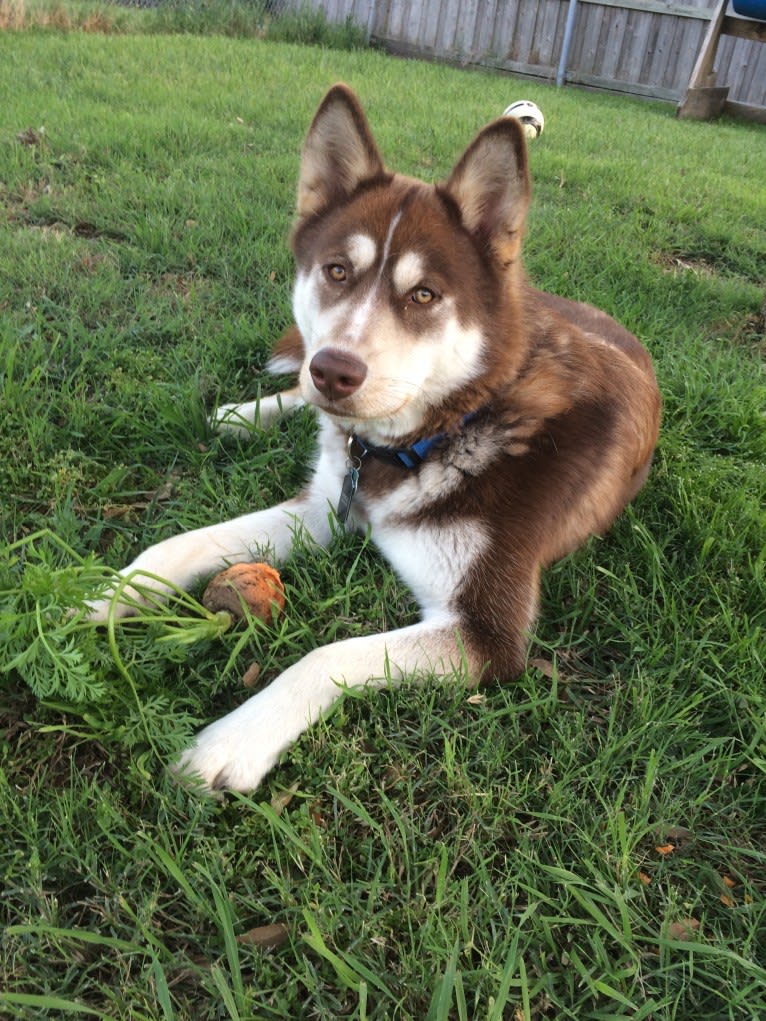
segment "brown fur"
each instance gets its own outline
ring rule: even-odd
[[[314,648],[227,716],[204,728],[178,765],[210,786],[246,790],[257,786],[285,749],[341,696],[342,684],[380,686],[405,676],[464,673],[469,683],[514,677],[523,669],[543,568],[609,525],[646,480],[659,427],[660,402],[651,362],[637,340],[602,311],[534,290],[525,278],[520,253],[530,196],[525,140],[513,119],[499,119],[478,134],[443,185],[431,186],[386,170],[357,99],[339,85],[322,102],[304,143],[292,244],[297,270],[293,301],[297,324],[276,345],[273,369],[298,372],[298,386],[281,395],[217,409],[219,428],[241,432],[247,423],[264,425],[304,403],[315,405],[320,414],[318,465],[304,490],[290,501],[162,540],[124,568],[115,608],[107,598],[93,605],[94,618],[131,614],[149,587],[159,597],[268,550],[278,562],[288,556],[298,533],[328,545],[335,532],[327,506],[349,491],[349,450],[361,467],[347,522],[366,530],[420,602],[421,620],[383,634],[357,635]],[[419,468],[390,463],[391,450],[424,439],[433,440]]]
[[[314,169],[303,173],[299,190],[299,218],[291,241],[299,265],[313,261],[318,236],[329,251],[360,222],[375,237],[390,222],[393,208],[407,207],[396,241],[403,250],[427,237],[429,249],[441,253],[446,277],[464,282],[459,301],[468,321],[480,323],[489,340],[485,371],[441,405],[431,407],[418,434],[403,438],[402,446],[425,435],[456,430],[466,412],[481,408],[481,427],[508,433],[491,464],[474,476],[466,469],[464,483],[444,498],[416,508],[410,519],[426,525],[463,517],[478,517],[492,534],[488,554],[466,567],[466,577],[456,597],[463,623],[463,638],[473,662],[488,664],[491,677],[513,677],[523,669],[527,635],[536,615],[540,570],[582,544],[590,534],[602,533],[645,483],[659,429],[660,400],[649,356],[636,338],[602,311],[534,289],[526,282],[519,253],[530,195],[525,148],[519,132],[506,120],[490,125],[468,149],[445,184],[434,188],[385,171],[355,97],[345,92],[338,103],[345,111],[332,120],[336,131],[350,115],[362,136],[353,160],[358,177],[336,162],[317,162],[310,132],[303,159]],[[362,491],[368,501],[406,481],[407,471],[372,459],[363,466]],[[275,353],[296,355],[300,337],[294,328],[277,342]],[[506,165],[510,137],[516,164],[512,188],[498,168]],[[342,179],[346,191],[328,183],[323,173]],[[407,306],[393,309],[406,329]],[[320,121],[333,92],[316,114]],[[436,455],[449,462],[447,446]]]
[[[477,516],[490,525],[492,537],[488,554],[470,566],[458,598],[465,630],[463,639],[477,661],[490,666],[484,677],[512,679],[524,668],[528,632],[536,616],[540,571],[578,547],[592,534],[602,534],[641,488],[648,474],[659,426],[660,401],[648,355],[635,338],[598,309],[525,288],[526,356],[513,380],[488,376],[486,393],[465,395],[448,410],[435,413],[424,435],[452,427],[469,406],[482,406],[487,393],[492,393],[487,414],[492,423],[509,429],[509,442],[489,468],[476,476],[467,475],[464,485],[439,504],[432,503],[414,516],[425,524],[438,524],[441,519]],[[402,483],[407,477],[400,468],[373,459],[364,466],[363,487],[369,499]],[[601,328],[598,345],[578,325]]]

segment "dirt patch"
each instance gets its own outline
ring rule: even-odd
[[[652,261],[661,267],[664,272],[676,275],[687,273],[691,273],[698,276],[711,277],[715,276],[717,271],[715,266],[703,258],[677,253],[660,252],[655,254]]]

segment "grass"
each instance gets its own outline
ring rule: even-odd
[[[366,30],[349,19],[338,24],[329,21],[322,8],[285,3],[280,0],[159,0],[146,4],[137,0],[123,4],[118,0],[8,0],[0,0],[0,31],[46,30],[103,34],[123,34],[127,33],[217,35],[245,38],[268,38],[275,41],[289,42],[343,49],[359,49],[367,45]]]
[[[0,751],[0,910],[2,917],[0,1012],[9,1017],[189,1018],[536,1019],[758,1020],[766,1015],[766,693],[764,685],[766,446],[763,294],[766,272],[761,127],[731,122],[677,122],[668,107],[353,52],[220,37],[23,30],[0,39],[0,264],[0,636],[4,738]],[[286,248],[302,134],[325,87],[340,78],[357,87],[390,161],[411,174],[442,177],[477,128],[523,94],[545,110],[546,132],[530,149],[536,188],[526,262],[540,285],[608,308],[641,336],[654,354],[666,406],[662,439],[649,485],[611,533],[550,571],[529,668],[516,684],[470,696],[456,684],[433,683],[349,698],[301,740],[256,793],[211,802],[174,783],[163,767],[194,729],[246,697],[240,677],[254,659],[266,680],[317,643],[412,620],[413,603],[364,539],[342,536],[328,553],[300,547],[284,571],[289,611],[278,623],[221,632],[192,599],[102,634],[77,615],[83,599],[141,547],[172,532],[273,502],[296,491],[311,459],[312,422],[301,414],[249,444],[224,443],[208,433],[205,410],[273,385],[261,372],[272,339],[289,321],[290,262]]]

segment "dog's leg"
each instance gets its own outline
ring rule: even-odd
[[[225,404],[219,406],[213,413],[210,420],[211,427],[220,433],[245,437],[252,434],[254,430],[266,428],[277,420],[303,406],[304,402],[297,387],[274,395],[264,396],[252,402]]]
[[[246,791],[257,787],[285,750],[341,696],[345,687],[367,686],[382,687],[409,674],[422,671],[448,676],[455,673],[477,673],[477,665],[471,662],[457,635],[458,620],[440,614],[438,620],[426,621],[389,633],[349,639],[313,650],[264,689],[231,713],[209,726],[198,735],[194,745],[184,753],[177,767],[181,772],[199,777],[208,788]]]
[[[93,603],[91,617],[95,620],[105,620],[111,612],[120,618],[136,612],[136,606],[148,600],[139,593],[141,589],[162,598],[176,587],[186,590],[202,579],[233,563],[250,561],[261,555],[280,561],[284,559],[292,546],[297,531],[304,530],[308,538],[323,546],[330,540],[329,507],[322,495],[309,490],[299,497],[272,508],[255,512],[221,523],[179,534],[146,549],[128,566],[119,572],[126,582],[112,598],[106,598]],[[133,580],[138,588],[130,585]]]

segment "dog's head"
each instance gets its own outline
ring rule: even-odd
[[[359,103],[347,86],[332,87],[317,111],[304,143],[298,192],[298,216],[292,239],[297,271],[293,305],[305,352],[298,379],[304,399],[330,415],[345,429],[357,431],[372,443],[390,444],[445,424],[446,408],[459,419],[490,385],[488,377],[513,365],[523,332],[520,313],[514,302],[520,268],[520,247],[530,196],[525,143],[522,130],[514,119],[501,119],[486,126],[466,150],[443,185],[430,185],[386,170]]]

